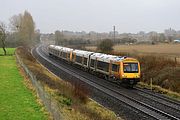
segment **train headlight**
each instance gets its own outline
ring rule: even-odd
[[[123,73],[122,77],[124,78],[128,77],[127,76],[126,77]]]

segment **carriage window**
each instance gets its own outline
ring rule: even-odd
[[[59,55],[60,57],[62,53],[62,52],[60,50]]]
[[[78,56],[76,56],[76,62],[81,63],[82,63],[82,57]]]
[[[109,70],[109,63],[104,62],[100,61],[98,61],[97,66],[98,69],[108,72]]]
[[[95,60],[91,59],[91,61],[90,66],[93,67],[94,67]]]
[[[87,58],[84,57],[84,65],[87,65]]]
[[[115,64],[112,64],[112,71],[118,72],[119,70],[119,65]]]
[[[69,60],[70,54],[70,53],[67,53],[67,57]]]
[[[62,52],[62,57],[66,58],[66,53],[64,52]]]

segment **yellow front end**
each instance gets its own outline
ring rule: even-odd
[[[120,71],[119,69],[120,76],[120,80],[122,80],[122,82],[133,85],[138,84],[136,83],[140,81],[140,64],[136,59],[132,58],[127,58],[123,60],[120,64]]]

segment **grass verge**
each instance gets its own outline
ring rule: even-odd
[[[30,120],[46,120],[47,118],[48,117],[44,114],[42,106],[40,105],[36,102],[36,98],[33,94],[31,90],[28,89],[24,83],[25,83],[22,76],[20,74],[17,67],[15,57],[13,56],[0,56],[0,82],[1,80],[0,87],[0,119],[7,120],[12,120],[10,119],[17,120],[25,120],[23,119]],[[9,48],[11,49],[6,49],[8,50],[10,54],[14,53],[13,49]]]
[[[20,56],[23,61],[31,71],[32,72],[33,72],[37,79],[39,81],[43,84],[46,91],[59,103],[60,113],[62,114],[63,118],[63,119],[74,120],[116,120],[118,119],[114,112],[111,111],[98,104],[94,101],[88,98],[88,91],[84,85],[76,82],[72,84],[57,77],[51,73],[45,68],[38,63],[31,55],[26,49],[21,47],[17,49],[16,53]]]
[[[15,48],[6,48],[7,55],[13,55],[15,50]],[[2,48],[0,48],[0,56],[4,55],[4,52]]]

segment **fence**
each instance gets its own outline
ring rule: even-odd
[[[16,58],[18,62],[23,68],[26,73],[29,77],[32,83],[32,84],[36,90],[37,93],[39,97],[40,98],[47,109],[49,113],[50,113],[54,120],[60,120],[64,118],[61,115],[59,106],[57,100],[56,100],[52,97],[51,96],[44,88],[43,84],[39,81],[37,81],[36,77],[28,68],[22,61],[20,57],[15,53],[16,57]]]

